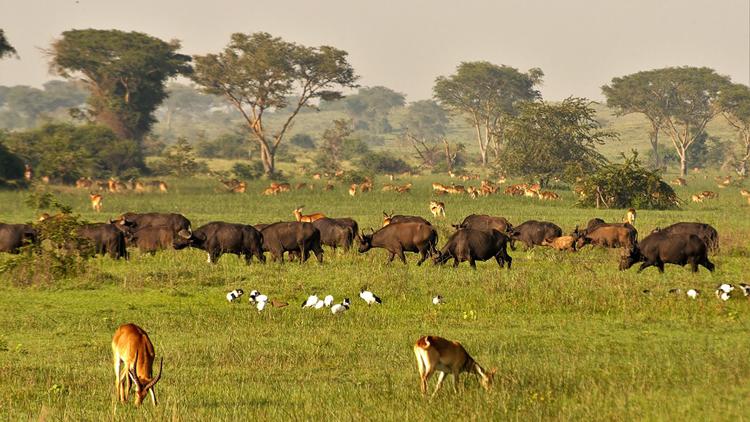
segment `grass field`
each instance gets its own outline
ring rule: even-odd
[[[168,420],[503,420],[576,419],[599,420],[747,420],[746,400],[750,392],[750,301],[740,296],[722,304],[712,293],[716,284],[746,282],[750,244],[750,209],[734,187],[721,190],[719,200],[672,211],[639,210],[637,225],[642,237],[655,227],[678,221],[702,221],[714,225],[720,233],[721,252],[710,259],[718,266],[713,274],[669,265],[662,276],[652,267],[640,274],[617,271],[618,251],[589,248],[573,254],[542,248],[512,251],[513,270],[501,269],[489,260],[473,272],[464,262],[458,269],[415,265],[416,256],[409,256],[409,265],[387,264],[384,250],[345,254],[326,250],[325,263],[248,265],[228,254],[212,267],[201,250],[167,251],[152,256],[133,253],[130,261],[90,260],[88,274],[47,287],[16,287],[0,274],[0,419],[7,420]],[[127,210],[183,212],[197,226],[213,220],[253,223],[292,219],[292,208],[305,203],[305,211],[354,217],[363,228],[379,226],[382,210],[426,216],[432,179],[417,177],[411,195],[375,192],[351,199],[342,186],[332,192],[308,191],[270,197],[259,196],[262,182],[251,183],[248,194],[220,194],[217,183],[209,180],[170,180],[171,193],[106,195],[103,216],[90,213],[86,192],[59,187],[58,197],[89,221],[100,221]],[[164,376],[157,386],[159,406],[116,405],[110,342],[117,325],[135,322],[149,332],[158,356],[164,356]],[[446,387],[432,402],[420,397],[412,344],[424,333],[459,340],[484,368],[498,367],[494,389],[485,393],[473,376],[463,375],[459,396]],[[502,215],[517,224],[529,219],[553,220],[567,231],[595,216],[620,222],[624,210],[576,209],[571,192],[560,190],[564,200],[553,204],[502,195],[476,199],[445,197],[448,219],[436,221],[442,244],[451,231],[450,226],[472,212]],[[292,305],[259,313],[246,302],[229,305],[223,295],[237,287],[262,292]],[[311,293],[353,298],[352,310],[342,315],[299,309],[299,304]],[[24,193],[0,192],[0,222],[31,221],[37,213],[23,205]],[[689,186],[677,189],[684,200],[693,192],[716,188],[711,177],[691,176]],[[384,305],[368,308],[356,295],[364,285],[383,297]],[[673,288],[700,288],[704,294],[696,300],[666,293]],[[430,304],[431,296],[441,293],[448,302],[439,308]]]

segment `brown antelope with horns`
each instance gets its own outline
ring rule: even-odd
[[[307,215],[302,215],[301,211],[305,205],[301,205],[294,210],[293,213],[297,222],[307,222],[311,223],[315,221],[327,217],[322,213],[315,213]]]
[[[112,340],[112,347],[115,373],[116,377],[116,389],[120,402],[126,402],[131,388],[131,383],[135,385],[135,405],[139,406],[148,393],[155,407],[157,403],[154,386],[161,379],[163,364],[163,358],[161,358],[158,377],[153,378],[153,364],[155,357],[154,347],[145,331],[133,323],[121,325],[116,331]],[[121,368],[121,363],[124,363],[124,368]]]
[[[494,375],[498,368],[487,371],[482,368],[466,351],[460,343],[435,336],[421,336],[414,345],[414,351],[420,376],[420,384],[422,395],[426,394],[429,380],[435,371],[439,372],[437,385],[432,395],[433,398],[441,387],[445,377],[450,372],[453,376],[453,381],[454,392],[458,392],[458,380],[460,373],[465,372],[479,375],[482,387],[489,391],[492,384]]]

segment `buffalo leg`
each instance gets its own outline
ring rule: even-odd
[[[390,252],[389,250],[389,255],[387,263],[391,264],[394,259],[395,255],[395,253],[394,252]]]
[[[694,257],[690,259],[691,272],[696,273],[698,272],[698,263],[696,259]]]
[[[399,249],[398,251],[398,255],[403,264],[407,264],[407,263],[403,249]]]
[[[323,263],[323,254],[324,252],[322,248],[318,248],[320,249],[314,249],[313,251],[315,255],[317,260],[319,263]]]
[[[429,249],[422,249],[424,250],[420,251],[421,256],[420,259],[417,263],[418,267],[419,266],[427,259],[429,251]]]
[[[475,260],[472,256],[469,256],[469,263],[472,268],[476,270],[477,269],[476,265]]]
[[[701,264],[702,265],[711,272],[713,272],[715,268],[715,265],[708,260],[708,258],[705,258]]]
[[[649,267],[655,264],[653,262],[645,261],[640,265],[640,266],[637,272],[639,273],[643,271],[644,269]]]

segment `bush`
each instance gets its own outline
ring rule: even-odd
[[[679,204],[679,199],[672,188],[662,180],[659,171],[651,171],[642,166],[638,158],[637,152],[633,151],[633,157],[628,158],[623,156],[624,162],[620,164],[607,164],[589,176],[581,179],[576,186],[576,190],[580,193],[579,205],[586,207],[603,206],[611,208],[626,208],[631,207],[643,209],[668,209],[677,208]]]
[[[7,181],[20,179],[23,177],[24,167],[22,159],[8,150],[2,142],[0,137],[0,187],[4,185]]]
[[[152,172],[156,175],[164,175],[191,176],[200,173],[208,173],[209,169],[206,163],[195,159],[193,148],[185,138],[179,138],[176,144],[167,149],[162,159],[154,162],[151,166]]]
[[[263,164],[259,161],[254,161],[248,164],[242,163],[236,163],[231,169],[235,176],[240,179],[244,179],[248,180],[257,179],[261,177],[264,173]]]
[[[247,140],[246,135],[239,133],[227,133],[219,136],[212,141],[208,141],[204,140],[196,143],[195,148],[197,156],[205,158],[214,158],[237,159],[248,158],[253,145]]]
[[[313,149],[316,147],[315,143],[313,139],[309,134],[303,133],[298,133],[291,137],[290,142],[293,145],[303,149]]]
[[[375,152],[377,153],[372,153],[365,157],[360,158],[358,161],[358,167],[364,172],[369,174],[400,173],[409,172],[413,170],[406,162],[386,152]]]

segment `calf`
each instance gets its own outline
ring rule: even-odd
[[[19,248],[36,241],[37,237],[37,232],[31,225],[25,224],[10,224],[0,223],[0,252],[5,252],[13,254],[19,253]]]
[[[418,252],[421,256],[417,264],[420,265],[430,255],[437,252],[436,247],[438,239],[437,231],[428,223],[416,222],[412,222],[390,223],[373,234],[367,235],[362,234],[360,237],[359,253],[363,253],[368,251],[372,248],[385,248],[389,253],[388,263],[392,262],[395,256],[398,255],[402,262],[406,265],[406,259],[403,252]]]
[[[335,251],[337,247],[342,247],[346,253],[349,251],[352,245],[354,238],[354,233],[349,225],[343,224],[334,219],[328,218],[321,218],[312,223],[320,233],[321,244],[332,247]]]
[[[557,237],[555,238],[545,239],[542,243],[543,246],[549,246],[559,251],[576,251],[576,242],[580,236],[576,233],[570,235]]]
[[[271,224],[262,228],[261,232],[263,239],[263,250],[271,252],[274,260],[279,260],[283,263],[283,256],[284,252],[297,252],[301,257],[300,262],[305,262],[309,257],[310,252],[313,251],[319,263],[323,263],[323,250],[321,246],[320,231],[314,227],[312,223],[296,222],[280,222]]]
[[[515,250],[515,241],[518,240],[524,243],[527,248],[533,247],[535,245],[542,245],[543,240],[562,236],[562,229],[558,226],[550,222],[531,220],[529,220],[514,228],[512,230],[510,234],[511,240],[510,244],[512,250]]]
[[[716,266],[708,260],[707,252],[708,248],[704,241],[694,234],[681,233],[671,234],[660,231],[651,234],[645,238],[636,246],[626,252],[621,256],[619,269],[624,270],[628,269],[637,262],[641,262],[638,272],[650,266],[656,266],[662,274],[666,263],[675,264],[683,266],[690,263],[692,272],[697,272],[699,264],[712,272]]]
[[[78,228],[77,232],[80,237],[88,242],[89,250],[95,254],[103,255],[107,254],[114,259],[127,258],[128,256],[124,232],[111,223],[94,223],[92,224],[85,224]]]
[[[216,263],[222,254],[229,253],[244,256],[246,263],[250,264],[254,255],[262,264],[266,261],[263,251],[263,239],[261,233],[254,227],[247,225],[222,222],[211,222],[198,228],[187,238],[178,236],[174,239],[173,247],[178,250],[190,247],[201,249],[207,252],[209,263]]]
[[[446,244],[433,259],[434,264],[442,264],[453,257],[453,266],[457,267],[460,262],[468,261],[471,267],[476,269],[475,261],[485,261],[494,257],[500,267],[506,263],[509,270],[511,266],[512,259],[507,252],[508,236],[496,230],[492,230],[488,232],[470,229],[459,229],[449,238]]]

